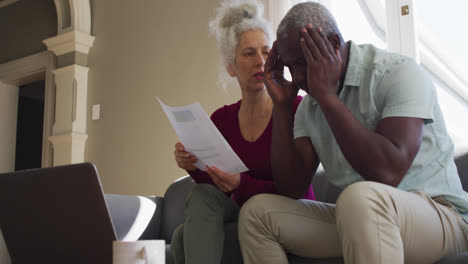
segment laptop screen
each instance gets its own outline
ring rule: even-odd
[[[112,241],[117,240],[97,172],[93,164],[89,163],[82,163],[49,168],[36,169],[0,174],[0,228],[13,263],[112,263]]]

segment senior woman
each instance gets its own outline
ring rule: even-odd
[[[261,193],[277,193],[271,172],[270,156],[272,135],[272,102],[263,82],[263,74],[266,58],[272,44],[272,31],[269,24],[262,18],[263,6],[254,1],[225,1],[217,11],[215,17],[210,24],[211,30],[216,36],[220,52],[227,72],[231,77],[236,78],[241,90],[242,99],[233,104],[221,107],[212,114],[211,119],[240,158],[249,169],[246,173],[230,175],[213,166],[206,168],[206,172],[197,169],[194,164],[198,159],[189,153],[180,142],[176,143],[174,154],[178,166],[187,171],[197,184],[188,195],[185,211],[186,217],[185,223],[176,229],[172,238],[171,249],[176,263],[243,263],[237,233],[237,222],[240,206],[252,196]],[[303,198],[315,199],[311,186]],[[299,95],[293,103],[293,113],[302,99]]]

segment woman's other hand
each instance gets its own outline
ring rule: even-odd
[[[207,166],[206,168],[207,172],[210,176],[215,184],[221,191],[226,192],[231,192],[235,190],[239,187],[241,179],[239,174],[230,175],[220,170],[214,166],[209,167]]]
[[[192,171],[197,169],[197,167],[193,164],[198,160],[196,156],[192,154],[185,150],[185,148],[182,143],[178,142],[175,145],[175,149],[174,154],[178,167],[187,171]]]

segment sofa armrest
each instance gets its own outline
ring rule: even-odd
[[[163,207],[164,198],[156,196],[150,196],[152,197],[147,197],[150,198],[156,204],[156,208],[154,213],[148,225],[145,230],[140,237],[139,240],[147,240],[162,239],[161,236],[162,217]]]
[[[118,240],[122,240],[155,239],[160,239],[160,232],[163,198],[160,197],[148,196],[118,195],[114,194],[105,194],[105,198]]]

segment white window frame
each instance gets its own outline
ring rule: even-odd
[[[448,56],[445,50],[439,45],[435,39],[427,29],[417,18],[414,12],[416,9],[412,0],[385,0],[386,6],[386,12],[379,0],[360,0],[365,3],[377,25],[382,30],[387,33],[387,43],[389,50],[399,52],[410,56],[414,58],[424,66],[443,82],[462,99],[468,104],[468,77],[464,70]],[[410,16],[401,16],[401,8],[403,5],[409,5]]]

